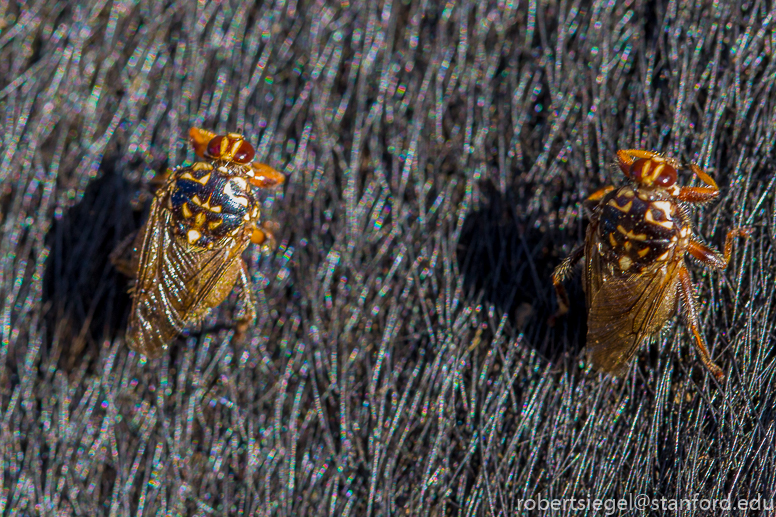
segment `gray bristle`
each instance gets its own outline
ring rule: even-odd
[[[0,4],[0,515],[529,515],[525,500],[699,497],[719,501],[772,497],[776,488],[774,326],[776,211],[774,163],[776,60],[768,3],[720,2],[486,2],[372,1],[310,2],[101,2]],[[731,226],[752,226],[752,238],[739,242],[724,274],[689,265],[700,303],[702,330],[714,360],[728,376],[720,386],[704,368],[680,314],[639,352],[625,375],[618,379],[584,371],[585,303],[579,274],[567,283],[572,310],[552,327],[547,323],[557,306],[549,274],[585,236],[584,197],[623,176],[610,166],[620,148],[651,149],[702,166],[720,185],[721,197],[692,213],[696,232],[718,249]],[[256,159],[287,174],[286,184],[263,200],[262,217],[277,222],[277,249],[265,254],[255,245],[246,254],[260,317],[241,340],[235,339],[233,320],[244,310],[236,291],[201,323],[174,341],[159,359],[147,361],[129,350],[124,339],[132,284],[109,261],[111,251],[142,225],[158,174],[196,158],[186,139],[190,127],[242,132],[256,150]],[[568,504],[554,515],[583,515]],[[697,185],[699,181],[683,171],[679,183]]]

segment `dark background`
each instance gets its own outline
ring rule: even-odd
[[[449,1],[318,2],[52,2],[0,3],[0,309],[0,511],[70,515],[319,515],[514,515],[520,497],[623,497],[772,497],[776,488],[774,321],[776,211],[773,154],[776,125],[773,13],[768,2]],[[556,306],[548,275],[584,235],[583,198],[606,183],[623,181],[610,167],[618,148],[649,148],[699,163],[719,182],[721,197],[693,215],[700,235],[719,248],[729,227],[748,224],[756,231],[722,274],[690,266],[700,296],[702,327],[714,359],[729,376],[718,386],[703,367],[679,318],[643,347],[625,378],[585,373],[579,359],[586,332],[584,298],[578,274],[568,285],[574,309],[553,328],[546,323]],[[147,363],[124,345],[130,285],[107,261],[112,248],[141,225],[155,172],[194,159],[185,137],[192,124],[221,132],[240,129],[257,148],[257,158],[288,174],[287,185],[266,202],[267,213],[280,224],[278,249],[263,258],[255,248],[247,254],[261,316],[243,343],[232,339],[236,293],[159,359]]]

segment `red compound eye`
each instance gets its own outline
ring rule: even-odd
[[[677,179],[677,172],[675,168],[670,165],[666,164],[660,174],[655,181],[656,184],[662,187],[669,187],[675,184]]]
[[[255,151],[252,145],[246,141],[243,141],[234,155],[233,160],[235,162],[245,164],[250,163],[253,159],[255,155]]]
[[[224,137],[222,136],[217,136],[212,138],[208,144],[206,152],[206,156],[213,158],[219,158],[221,155],[221,143]]]
[[[631,165],[630,170],[630,175],[632,179],[638,183],[642,183],[644,176],[644,171],[646,164],[647,174],[649,174],[652,164],[651,160],[642,158],[637,160]]]

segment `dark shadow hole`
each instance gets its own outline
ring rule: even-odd
[[[86,361],[93,360],[99,355],[99,348],[103,340],[112,340],[124,330],[130,305],[129,280],[115,269],[108,258],[119,242],[138,228],[142,215],[139,211],[133,212],[130,201],[134,190],[115,170],[116,161],[106,160],[102,167],[102,175],[88,186],[81,201],[55,221],[45,240],[51,251],[44,277],[43,298],[46,311],[47,341],[52,353],[59,354],[59,366],[69,372]]]
[[[503,194],[490,181],[480,184],[484,199],[480,209],[469,214],[464,223],[457,251],[458,264],[463,275],[466,295],[470,300],[478,299],[494,308],[499,319],[506,314],[509,332],[522,332],[527,342],[540,354],[555,364],[565,353],[575,358],[584,346],[586,333],[586,320],[585,302],[579,271],[566,285],[571,303],[570,312],[550,327],[548,321],[558,308],[550,275],[565,255],[560,246],[567,237],[556,230],[541,229],[530,216],[520,216],[515,208],[520,202],[516,191],[510,188]]]

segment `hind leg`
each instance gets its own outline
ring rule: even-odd
[[[118,271],[124,275],[131,278],[136,278],[137,274],[139,255],[138,251],[142,243],[142,238],[144,231],[144,227],[140,230],[132,233],[123,239],[119,243],[112,251],[109,256],[109,260]]]
[[[240,269],[237,280],[240,285],[242,299],[244,307],[243,309],[244,313],[236,321],[235,339],[239,341],[243,339],[249,327],[254,324],[257,315],[256,306],[251,287],[251,283],[248,275],[247,266],[243,259],[241,260]]]
[[[558,303],[558,310],[551,318],[550,323],[554,323],[555,319],[567,313],[570,305],[567,293],[563,285],[563,281],[567,279],[576,263],[584,256],[584,245],[580,245],[571,252],[571,254],[558,265],[553,272],[552,277],[553,284],[556,292]]]
[[[713,362],[711,358],[703,338],[700,333],[699,317],[697,307],[694,296],[692,282],[686,267],[681,267],[679,271],[679,290],[680,296],[684,304],[687,309],[685,318],[695,341],[696,348],[704,365],[720,383],[724,381],[725,375],[721,368]]]

